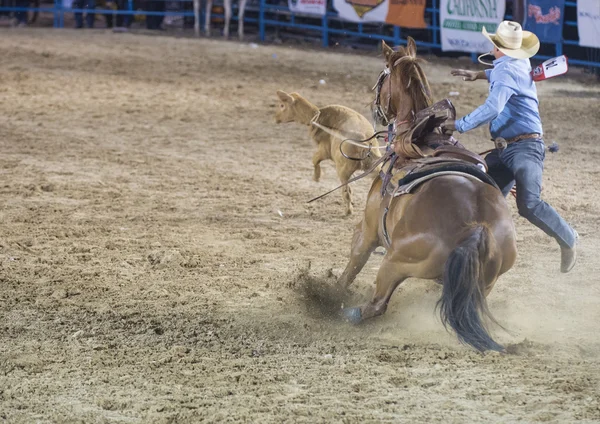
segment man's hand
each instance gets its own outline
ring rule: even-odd
[[[463,77],[463,81],[474,81],[478,79],[486,79],[485,72],[483,71],[474,71],[459,69],[453,69],[450,73],[454,76],[459,76]]]

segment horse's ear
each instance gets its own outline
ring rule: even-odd
[[[384,58],[386,62],[386,64],[389,64],[391,56],[394,52],[394,50],[386,44],[384,40],[382,40],[382,50]]]
[[[410,56],[415,57],[416,57],[417,51],[416,43],[414,39],[413,38],[409,36],[408,38],[407,36],[407,49]]]
[[[291,103],[293,103],[294,100],[292,96],[285,92],[280,90],[277,90],[277,95],[282,102]]]

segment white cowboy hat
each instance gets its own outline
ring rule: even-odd
[[[495,34],[489,34],[483,26],[482,34],[489,40],[502,52],[508,56],[519,59],[526,59],[532,57],[538,52],[540,45],[538,37],[533,33],[529,31],[523,31],[519,23],[511,21],[503,21],[498,26]]]

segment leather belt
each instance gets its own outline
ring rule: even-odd
[[[540,139],[543,137],[537,133],[530,133],[528,134],[523,134],[512,138],[507,140],[501,137],[497,137],[496,139],[492,139],[495,145],[496,149],[502,150],[506,149],[509,144],[528,139]]]
[[[530,133],[528,134],[523,134],[506,140],[507,144],[508,144],[520,141],[527,139],[541,139],[542,137],[540,134],[536,133]]]

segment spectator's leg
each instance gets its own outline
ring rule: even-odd
[[[75,12],[74,15],[75,24],[75,28],[83,28],[83,14],[80,12]],[[82,0],[73,0],[72,5],[73,9],[82,9],[84,6],[84,1]]]
[[[232,0],[224,0],[224,27],[223,34],[224,38],[228,38],[229,36],[229,27],[231,18],[232,10]]]
[[[146,19],[146,23],[147,29],[151,30],[156,29],[156,19],[155,15],[147,15]],[[150,12],[155,12],[156,6],[156,0],[150,0],[146,2],[146,10]]]
[[[163,13],[163,15],[160,15],[156,16],[156,28],[154,29],[160,30],[162,29],[162,25],[164,18],[164,14],[166,10],[166,1],[164,0],[157,0],[157,11]]]
[[[104,17],[105,17],[106,25],[107,28],[112,28],[115,23],[114,21],[113,23],[113,14],[105,14]],[[107,0],[105,9],[113,9],[114,11],[114,5],[113,1],[108,1]],[[116,21],[118,22],[118,14],[117,17]]]
[[[205,20],[205,32],[206,36],[210,36],[211,34],[211,28],[210,30],[211,24],[211,18],[212,4],[212,0],[208,0],[206,1]]]
[[[19,12],[15,12],[15,17],[19,26],[27,25],[27,12],[25,11],[17,11]],[[16,0],[15,3],[15,7],[21,7],[26,8],[30,5],[28,0]]]
[[[95,13],[91,12],[93,13],[88,12],[86,15],[86,23],[88,28],[93,28],[94,26],[95,17]],[[91,10],[95,9],[95,0],[87,0],[86,8]]]
[[[0,6],[3,7],[9,7],[8,0],[0,0]],[[9,12],[7,11],[0,11],[0,16],[10,16]]]
[[[239,0],[238,21],[238,36],[239,40],[243,40],[244,36],[244,21],[245,9],[247,1],[248,0]]]
[[[115,23],[116,27],[123,27],[124,25],[124,16],[126,15],[117,14],[116,17],[116,21]],[[121,11],[125,9],[126,9],[126,3],[122,0],[117,0],[115,3],[117,11]]]

